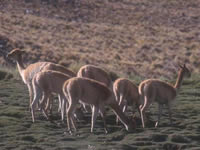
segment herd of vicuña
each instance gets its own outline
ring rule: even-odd
[[[160,122],[160,118],[162,114],[163,105],[167,105],[170,119],[170,124],[172,124],[172,113],[171,108],[181,86],[183,81],[184,77],[190,77],[191,74],[186,65],[180,66],[177,79],[175,85],[172,85],[166,82],[156,79],[148,79],[141,82],[138,86],[128,79],[120,78],[112,82],[111,78],[105,70],[99,67],[92,65],[86,65],[81,67],[77,74],[61,65],[50,62],[39,62],[31,64],[26,67],[24,65],[23,59],[24,51],[17,48],[11,51],[7,56],[7,57],[16,61],[18,70],[23,81],[27,85],[30,98],[29,108],[32,115],[32,121],[35,122],[35,111],[38,110],[42,111],[45,117],[49,120],[49,114],[51,114],[54,100],[53,99],[53,94],[58,95],[58,111],[61,112],[61,119],[64,120],[64,116],[66,115],[68,131],[72,133],[72,125],[75,132],[77,130],[76,121],[79,117],[77,106],[84,108],[79,110],[92,112],[91,123],[91,132],[94,132],[94,126],[99,112],[103,120],[105,133],[108,133],[106,122],[106,118],[105,107],[108,106],[112,109],[116,116],[116,121],[120,120],[125,127],[127,131],[132,130],[136,127],[136,122],[131,117],[127,117],[126,111],[128,106],[131,106],[132,112],[136,108],[141,118],[142,127],[145,128],[146,117],[145,112],[154,101],[158,103],[159,108],[158,117],[155,127],[158,127]]]

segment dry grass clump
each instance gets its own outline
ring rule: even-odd
[[[96,0],[80,1],[75,0],[73,1],[68,0],[48,1],[39,0],[35,1],[30,0],[28,1],[4,1],[0,6],[2,8],[0,12],[1,29],[1,33],[7,40],[15,43],[14,47],[18,46],[30,53],[25,60],[28,63],[45,60],[62,64],[69,66],[75,64],[92,64],[102,66],[113,72],[117,72],[126,76],[141,76],[147,78],[164,76],[171,79],[176,73],[175,69],[178,64],[187,63],[192,71],[199,72],[200,64],[198,59],[200,55],[198,47],[200,47],[199,40],[199,11],[200,5],[197,1],[193,0],[189,2],[186,0],[181,1],[177,0],[172,1],[164,0],[155,1],[139,0],[134,1],[128,0],[124,1],[112,0],[104,0],[100,1]],[[5,48],[6,52],[10,51],[10,48]],[[1,64],[5,64],[2,58]]]

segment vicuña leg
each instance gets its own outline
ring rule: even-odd
[[[158,119],[155,125],[155,127],[158,127],[160,122],[160,119],[162,115],[163,105],[162,104],[158,104],[158,111],[159,109],[158,114]]]
[[[61,95],[58,95],[59,106],[58,107],[58,112],[60,112],[61,111],[62,113],[62,100]]]
[[[151,99],[146,96],[144,96],[144,102],[143,106],[142,106],[140,111],[141,115],[142,125],[144,129],[145,127],[146,116],[145,112],[149,107],[151,105],[152,99],[151,101],[152,97]]]
[[[32,120],[34,123],[35,121],[35,112],[36,106],[39,101],[42,97],[42,93],[40,89],[36,86],[34,88],[34,97],[33,101],[31,105]]]
[[[64,116],[68,107],[68,101],[64,96],[63,94],[61,97],[60,95],[61,103],[61,118],[63,122],[64,120]]]
[[[100,112],[104,125],[104,130],[106,134],[108,133],[106,121],[105,119],[106,119],[105,111],[105,107],[104,106],[100,106]]]
[[[40,107],[41,107],[41,111],[42,111],[47,120],[49,119],[47,111],[51,108],[49,108],[49,103],[51,95],[50,97],[49,94],[45,92],[43,92],[43,96],[41,100]]]
[[[74,101],[73,100],[76,100],[74,99],[72,100],[71,97],[69,97],[69,105],[67,109],[67,120],[68,130],[71,134],[72,133],[71,126],[72,123],[75,130],[76,132],[76,128],[75,123],[74,121],[75,121],[73,116],[73,112],[74,112],[76,106],[76,102]]]
[[[125,106],[124,103],[124,96],[125,95],[121,94],[117,96],[117,101],[119,102],[119,106],[122,111],[123,109],[123,113],[125,111],[124,106]],[[119,120],[118,116],[116,116],[116,122],[118,125]]]
[[[31,108],[33,97],[33,89],[32,84],[27,84],[29,93],[29,99],[30,97],[29,104],[29,110],[31,110]]]
[[[91,132],[93,133],[95,123],[98,115],[99,109],[97,106],[93,106],[92,109],[92,114],[91,127]]]

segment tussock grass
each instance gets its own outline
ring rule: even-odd
[[[17,79],[19,80],[20,78],[20,76],[18,71],[15,66],[14,68],[12,67],[0,65],[0,80],[4,80]]]
[[[66,122],[62,123],[60,120],[60,114],[58,114],[56,108],[53,112],[53,121],[48,121],[42,116],[41,112],[36,112],[36,123],[32,123],[31,119],[31,115],[28,109],[28,92],[22,82],[15,80],[1,80],[0,95],[5,95],[0,98],[0,133],[1,131],[0,142],[2,148],[8,149],[19,143],[21,144],[17,148],[27,149],[31,147],[38,149],[86,149],[90,148],[101,149],[105,149],[109,148],[116,149],[164,149],[168,150],[175,149],[194,149],[200,146],[199,140],[200,125],[199,127],[200,120],[199,113],[199,101],[200,95],[196,95],[196,101],[191,97],[199,88],[196,86],[193,87],[193,83],[199,80],[199,75],[193,75],[189,80],[191,83],[184,84],[172,108],[173,114],[173,125],[170,126],[167,108],[164,107],[161,123],[159,128],[154,128],[154,125],[157,118],[158,109],[155,103],[150,107],[150,112],[148,112],[148,116],[149,120],[147,124],[147,128],[143,129],[142,130],[140,118],[137,119],[137,129],[132,132],[126,132],[122,125],[116,125],[113,112],[107,108],[107,119],[109,134],[105,135],[104,133],[102,120],[98,117],[94,135],[90,133],[90,121],[91,113],[84,114],[86,119],[77,123],[78,129],[77,133],[73,135],[69,135],[66,128]],[[137,76],[130,79],[132,80],[140,82]],[[128,109],[130,116],[132,110]]]

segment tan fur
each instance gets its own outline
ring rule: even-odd
[[[138,91],[138,87],[133,83],[129,80],[124,78],[120,78],[116,80],[115,81],[113,84],[113,91],[115,95],[116,100],[120,107],[123,111],[124,113],[126,110],[128,105],[131,106],[133,106],[135,104],[140,114],[139,105],[140,107],[140,100]],[[117,121],[118,123],[118,118]]]
[[[44,70],[49,70],[58,71],[65,74],[71,76],[69,77],[74,77],[77,75],[75,73],[61,65],[52,63],[50,63],[46,65],[43,69]]]
[[[34,121],[35,115],[34,115],[36,104],[40,101],[38,100],[42,99],[41,104],[42,107],[44,104],[51,95],[51,93],[54,93],[59,94],[63,103],[63,105],[64,107],[67,102],[62,90],[63,84],[63,83],[71,77],[67,75],[57,71],[51,71],[45,70],[47,71],[42,71],[36,74],[32,80],[33,89],[34,93],[34,99],[31,106],[32,114],[32,119],[34,123]],[[62,119],[64,115],[64,111],[62,111]],[[44,111],[45,115],[46,117],[47,115],[46,110]],[[62,108],[61,110],[63,110]]]
[[[72,122],[75,130],[76,130],[72,115],[75,109],[76,105],[80,102],[92,105],[92,117],[91,132],[93,132],[93,131],[94,126],[99,110],[104,121],[104,128],[106,132],[107,132],[105,120],[105,116],[104,109],[105,105],[109,105],[120,119],[121,121],[125,126],[127,130],[132,127],[129,123],[129,121],[127,117],[123,114],[114,98],[112,91],[103,84],[97,81],[91,79],[85,78],[76,77],[70,79],[65,82],[63,87],[63,91],[69,102],[69,106],[67,110],[67,118],[68,128],[70,132],[71,130],[71,124]]]
[[[43,70],[52,70],[59,71],[66,74],[71,76],[75,76],[75,73],[74,73],[66,68],[60,65],[49,62],[39,62],[32,64],[31,64],[26,67],[25,68],[24,63],[22,57],[22,55],[26,52],[22,50],[21,50],[17,48],[17,49],[12,50],[7,56],[9,58],[14,59],[17,63],[18,70],[22,78],[22,79],[27,86],[28,86],[30,98],[30,105],[31,105],[33,97],[32,95],[33,91],[32,86],[32,79],[34,76],[34,75]]]
[[[111,89],[112,87],[112,82],[110,77],[106,71],[99,67],[92,65],[86,65],[82,66],[79,70],[77,74],[77,77],[83,77],[95,80],[100,82],[104,84]],[[86,112],[90,111],[89,110],[88,106],[87,108],[85,104],[83,104],[83,106]]]
[[[91,79],[93,79],[100,82],[105,84],[106,86],[110,87],[112,82],[110,77],[106,71],[99,67],[92,65],[84,65],[86,66],[82,66],[79,70],[77,74],[77,77],[83,77]]]
[[[42,70],[42,71],[44,70],[48,70],[57,71],[65,74],[71,77],[75,77],[76,75],[75,73],[61,65],[52,63],[48,63],[50,64],[45,65]],[[62,106],[60,98],[60,95],[58,95],[59,99],[59,106],[58,111],[62,111],[61,108]],[[53,99],[46,99],[48,100],[47,103],[48,104],[53,103]],[[49,105],[47,105],[46,108],[51,108],[49,109],[51,113],[52,110],[52,107],[49,107]],[[63,121],[63,117],[62,115],[62,119]]]
[[[142,99],[144,102],[143,106],[141,108],[141,114],[143,129],[145,126],[144,120],[145,116],[145,110],[155,101],[159,104],[159,108],[158,119],[155,126],[157,127],[159,125],[161,114],[162,116],[162,110],[163,104],[169,105],[168,106],[170,121],[171,125],[172,124],[171,113],[171,106],[182,84],[183,79],[185,76],[188,77],[190,76],[190,72],[185,65],[183,66],[181,66],[176,83],[174,86],[168,83],[164,82],[160,80],[154,79],[149,79],[144,81],[140,83],[139,88],[139,94],[140,94]]]

